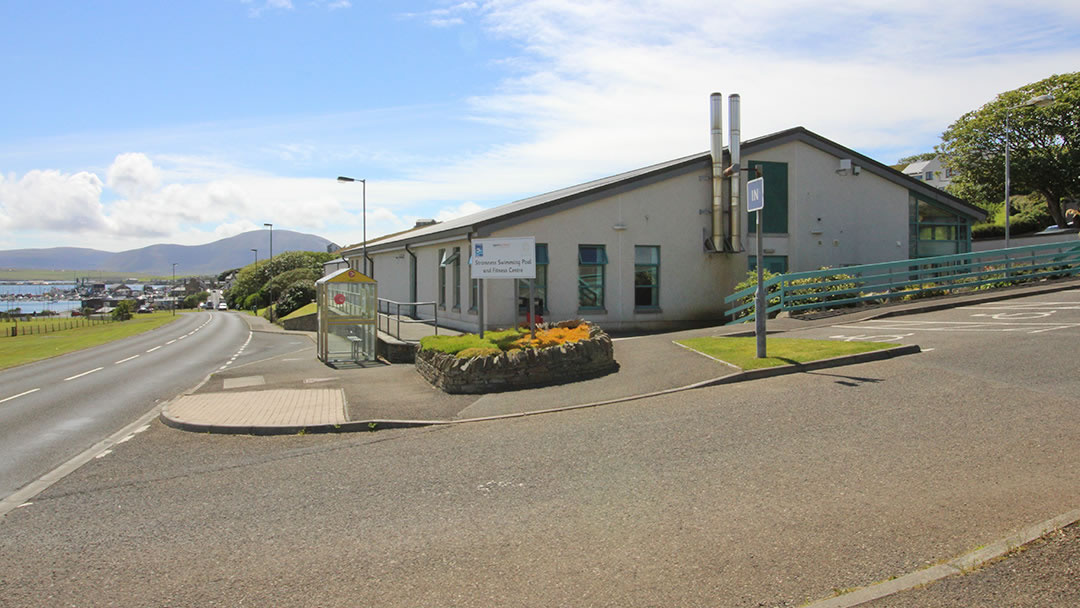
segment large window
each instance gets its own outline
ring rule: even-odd
[[[914,258],[966,253],[970,251],[970,241],[969,220],[934,203],[920,197],[914,193],[910,193],[909,200],[910,218],[909,257]]]
[[[760,167],[764,181],[765,198],[762,225],[763,233],[783,234],[788,232],[788,163],[757,161],[750,160],[746,165],[752,169]],[[756,232],[757,212],[747,213],[747,228],[751,236]],[[746,173],[747,179],[752,179],[757,176],[753,170]]]
[[[439,263],[438,276],[438,289],[437,300],[439,308],[445,308],[446,302],[445,292],[446,290],[446,268],[445,259],[446,249],[439,249],[438,252]]]
[[[470,279],[469,312],[475,313],[478,312],[479,293],[480,279]]]
[[[549,258],[547,244],[537,243],[535,249],[536,276],[534,280],[534,290],[535,308],[538,313],[543,313],[548,305],[547,294],[547,282]],[[526,314],[528,310],[529,279],[517,279],[517,285],[518,303],[519,313]]]
[[[660,251],[659,246],[635,246],[635,283],[634,288],[636,309],[659,308]]]
[[[460,292],[460,283],[461,279],[460,268],[460,248],[456,247],[449,251],[444,249],[439,250],[440,263],[439,272],[439,306],[445,308],[446,302],[445,290],[446,288],[446,268],[451,266],[453,273],[453,297],[452,295],[453,306],[455,310],[460,310],[461,297]]]
[[[607,260],[605,249],[603,245],[579,245],[578,309],[587,309],[602,310],[604,306],[604,293],[605,271]]]
[[[452,298],[454,310],[460,311],[461,305],[461,270],[460,247],[454,247],[452,256],[453,278],[453,296]]]

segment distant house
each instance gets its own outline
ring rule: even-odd
[[[936,188],[943,189],[951,183],[953,176],[953,171],[943,165],[940,155],[929,160],[914,162],[904,167],[902,171],[905,175],[924,182]]]
[[[482,305],[486,328],[511,326],[523,319],[528,304],[529,282],[518,279],[485,280],[483,288],[468,273],[473,238],[533,237],[536,243],[534,296],[540,312],[548,320],[583,318],[613,330],[657,329],[723,321],[723,300],[754,266],[756,214],[748,214],[744,207],[716,203],[731,190],[726,179],[720,197],[714,192],[713,161],[729,166],[731,156],[725,147],[719,162],[707,151],[516,201],[449,221],[421,225],[367,242],[368,264],[362,263],[362,243],[340,251],[353,269],[365,269],[378,281],[380,298],[404,302],[436,302],[440,324],[468,331],[479,330],[479,310]],[[971,251],[970,225],[985,218],[986,212],[928,184],[801,127],[741,142],[741,167],[762,173],[765,186],[763,221],[763,263],[774,272],[799,271]]]

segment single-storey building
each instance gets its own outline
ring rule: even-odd
[[[745,212],[745,206],[716,203],[730,198],[730,178],[720,179],[717,167],[730,165],[730,150],[714,145],[714,150],[665,162],[513,202],[442,223],[419,222],[416,228],[367,242],[368,272],[378,281],[379,298],[402,302],[435,301],[440,325],[477,332],[482,299],[486,329],[511,326],[525,319],[529,281],[516,279],[485,280],[483,289],[469,274],[470,241],[476,238],[535,237],[536,249],[535,301],[546,321],[583,318],[610,330],[655,329],[723,322],[723,299],[754,265],[756,215]],[[764,265],[778,273],[971,251],[970,225],[985,218],[985,212],[955,197],[801,127],[741,142],[742,187],[759,169],[766,185],[763,224]],[[363,270],[362,243],[340,251],[354,269]],[[422,307],[417,314],[430,318]]]

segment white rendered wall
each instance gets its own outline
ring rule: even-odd
[[[800,142],[792,142],[747,156],[743,164],[750,166],[752,160],[788,163],[788,234],[765,234],[762,241],[766,254],[788,256],[788,269],[792,272],[817,269],[826,266],[836,267],[906,259],[908,255],[909,229],[908,190],[864,169],[856,176],[853,170],[842,176],[836,173],[840,158]],[[745,244],[749,255],[753,255],[756,247],[752,226],[746,226]]]

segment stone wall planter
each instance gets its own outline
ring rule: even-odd
[[[474,394],[515,390],[568,383],[602,376],[617,370],[619,364],[615,361],[610,337],[596,326],[591,326],[589,339],[542,349],[525,349],[494,355],[464,359],[438,351],[424,350],[415,353],[416,370],[433,385],[448,393],[461,394]]]

